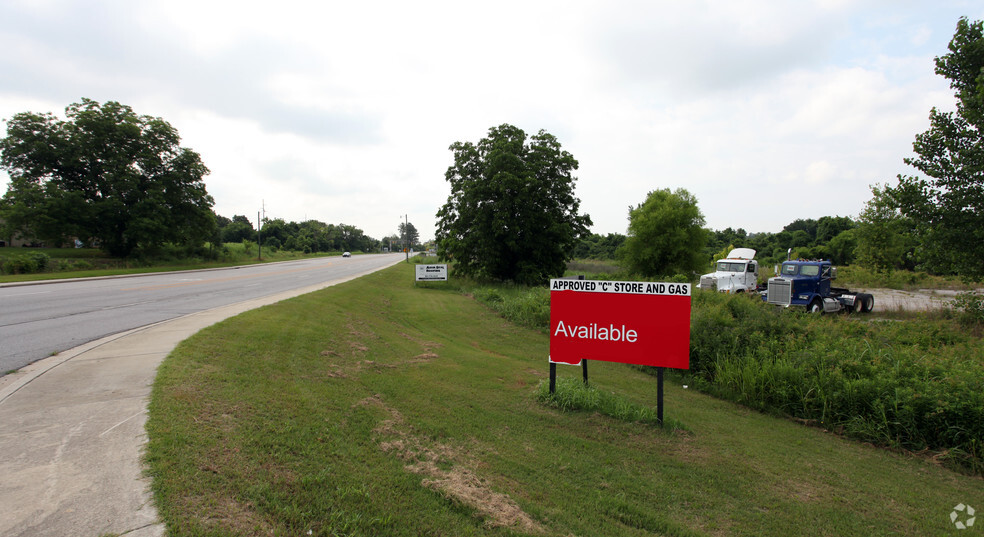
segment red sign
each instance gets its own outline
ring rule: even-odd
[[[685,369],[689,369],[691,294],[691,284],[553,279],[551,283],[550,361],[575,365],[586,359]]]

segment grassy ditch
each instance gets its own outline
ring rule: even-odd
[[[536,397],[548,370],[546,333],[512,324],[447,283],[413,285],[412,265],[402,264],[361,279],[240,315],[205,330],[181,344],[161,366],[151,397],[147,458],[158,508],[172,536],[269,535],[854,535],[937,535],[953,530],[948,517],[954,505],[984,501],[984,481],[949,471],[923,458],[890,453],[684,388],[674,375],[666,385],[666,412],[681,428],[660,428],[646,421],[645,410],[655,404],[655,380],[643,372],[621,364],[592,363],[591,388],[614,396],[614,403],[579,402],[569,411]],[[580,369],[559,367],[561,378],[580,377]]]

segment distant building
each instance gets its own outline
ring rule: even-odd
[[[25,239],[19,236],[16,237],[11,235],[12,236],[0,236],[0,247],[21,247],[26,245],[30,245],[36,241]],[[0,219],[0,226],[4,222]]]

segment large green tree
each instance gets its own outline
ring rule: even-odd
[[[900,175],[896,186],[888,189],[888,197],[894,201],[901,214],[914,222],[918,246],[917,255],[926,268],[942,273],[953,273],[972,280],[984,279],[984,136],[984,28],[980,21],[972,22],[961,18],[949,46],[949,53],[935,59],[936,73],[949,79],[956,98],[956,112],[944,112],[934,108],[930,114],[930,129],[916,137],[913,147],[917,157],[904,159],[906,163],[924,173],[928,178]]]
[[[914,230],[917,225],[912,219],[901,214],[899,210],[897,201],[891,198],[891,189],[876,186],[872,187],[873,197],[867,203],[859,218],[859,224],[855,231],[856,246],[855,256],[859,265],[878,271],[889,271],[897,269],[911,269],[915,268],[914,253],[917,244],[914,235]]]
[[[66,108],[67,120],[61,120],[49,113],[19,113],[7,122],[7,136],[0,140],[0,164],[11,176],[11,183],[0,205],[0,214],[18,234],[52,243],[60,243],[71,237],[96,244],[112,255],[126,257],[139,248],[149,250],[164,244],[198,245],[214,236],[215,226],[212,197],[207,194],[203,180],[208,171],[197,152],[179,146],[180,137],[175,129],[163,119],[135,114],[130,107],[111,101],[101,105],[89,98]]]
[[[246,240],[256,240],[256,231],[247,217],[243,215],[234,215],[231,221],[227,218],[219,216],[216,221],[220,224],[221,238],[222,242],[236,243],[240,243]]]
[[[400,237],[403,242],[403,245],[409,248],[414,248],[419,242],[419,232],[412,223],[406,222],[407,223],[401,222],[398,227]]]
[[[445,176],[452,189],[446,204],[438,212],[437,242],[440,257],[456,261],[456,270],[469,275],[539,285],[550,277],[562,275],[577,241],[586,234],[591,222],[589,215],[579,214],[580,200],[574,195],[576,160],[569,152],[563,151],[556,137],[542,130],[530,139],[522,129],[504,124],[490,129],[488,135],[476,144],[457,142],[450,146],[454,159]]]
[[[703,228],[705,220],[698,207],[696,198],[683,188],[672,192],[667,188],[650,192],[645,202],[629,210],[629,225],[627,238],[619,250],[619,256],[624,266],[633,273],[648,277],[668,277],[680,274],[690,276],[704,269],[707,261],[703,249],[710,233]]]

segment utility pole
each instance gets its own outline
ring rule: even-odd
[[[404,239],[406,258],[407,262],[409,259],[409,232],[408,219],[408,215],[405,215]]]
[[[258,260],[262,260],[262,245],[260,228],[262,227],[261,211],[258,211],[257,239],[258,253]],[[265,200],[261,200],[261,205],[263,216],[265,218]]]

